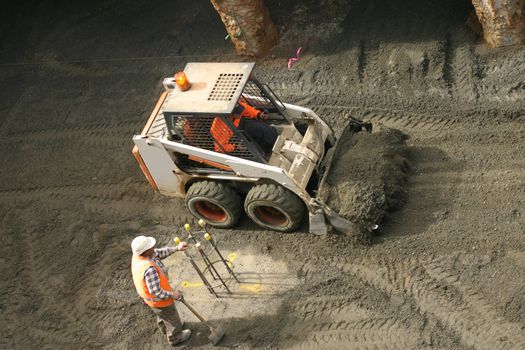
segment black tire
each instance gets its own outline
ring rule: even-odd
[[[241,199],[235,190],[223,183],[211,181],[198,181],[190,186],[186,195],[186,205],[190,212],[198,219],[202,219],[211,226],[222,228],[229,228],[235,225],[239,220],[242,214],[242,208]]]
[[[268,184],[260,184],[253,187],[248,193],[245,200],[244,207],[245,211],[250,218],[261,227],[282,232],[289,232],[293,231],[299,227],[305,215],[306,207],[299,197],[292,192],[279,185],[270,183]]]

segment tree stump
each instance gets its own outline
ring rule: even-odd
[[[211,2],[219,14],[224,24],[238,54],[256,57],[261,57],[268,53],[278,42],[278,32],[269,14],[269,12],[262,0],[211,0]]]
[[[483,28],[484,37],[487,43],[493,47],[497,47],[521,44],[525,44],[525,0],[472,0],[475,7],[478,18]]]

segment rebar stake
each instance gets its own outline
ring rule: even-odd
[[[199,252],[203,260],[206,267],[205,271],[209,270],[211,275],[214,280],[220,279],[220,277],[217,272],[213,269],[215,271],[216,275],[215,276],[213,272],[211,269],[212,265],[210,261],[207,257],[205,253],[200,249],[198,249]],[[191,239],[196,246],[199,245],[200,247],[200,244],[192,234],[191,230],[191,226],[187,223],[183,226],[188,234],[188,239]]]
[[[230,290],[222,278],[206,255],[202,250],[200,243],[197,243],[196,246],[197,250],[199,250],[204,259],[210,265],[208,265],[215,273],[222,284],[225,288],[227,290],[228,294],[232,294]],[[210,273],[213,277],[213,274],[211,270],[210,269]]]
[[[212,236],[206,229],[206,225],[205,221],[201,219],[200,221],[199,219],[199,224],[205,231],[206,232],[204,236],[205,239],[210,242],[216,252],[227,269],[230,274],[236,281],[236,282],[240,283],[240,282],[235,274],[228,264],[228,263],[219,250],[217,246],[215,241]]]
[[[185,250],[184,253],[186,257],[190,262],[193,267],[210,293],[216,297],[219,298],[219,296],[211,285],[206,278],[203,273],[193,259]],[[174,238],[174,240],[177,245],[180,243],[180,239],[178,237]]]

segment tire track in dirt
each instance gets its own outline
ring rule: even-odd
[[[132,182],[127,181],[120,183],[94,184],[86,185],[50,186],[20,190],[8,190],[0,191],[0,203],[9,206],[19,206],[25,203],[36,202],[44,203],[48,208],[59,207],[71,201],[78,201],[89,215],[95,214],[105,217],[117,217],[121,220],[132,218],[144,213],[145,207],[155,217],[164,219],[169,218],[178,222],[186,222],[190,219],[190,215],[184,211],[174,210],[184,204],[177,199],[164,196],[150,188],[147,183],[142,181]]]
[[[47,230],[47,219],[41,219],[43,224],[30,227],[13,240],[17,245],[16,251],[17,266],[23,266],[10,285],[17,288],[2,289],[9,296],[17,296],[16,300],[22,301],[27,293],[28,302],[23,303],[32,310],[28,314],[25,326],[29,336],[19,344],[51,344],[60,348],[76,348],[81,345],[95,348],[108,347],[122,341],[121,337],[115,338],[115,333],[122,335],[134,334],[134,330],[126,331],[133,314],[129,306],[137,300],[136,296],[129,283],[128,268],[114,265],[115,250],[120,255],[119,237],[109,237],[104,233],[96,233],[97,222],[116,222],[114,227],[121,234],[126,219],[135,222],[143,218],[154,219],[158,212],[165,222],[174,217],[166,204],[167,198],[158,194],[152,195],[157,202],[152,207],[146,182],[126,182],[79,186],[59,186],[0,192],[0,205],[7,216],[11,208],[18,212],[22,208],[32,213],[32,208],[37,208],[44,214],[48,212],[61,212],[66,218],[75,213],[84,222],[72,227],[67,224],[59,230]],[[112,278],[112,282],[119,280],[120,286],[109,290],[99,299],[94,297],[101,293],[97,288],[100,282],[106,279],[111,269],[120,273]],[[95,207],[93,212],[104,218],[95,218],[83,214],[79,207],[86,207],[82,195],[87,192],[96,194],[87,200],[87,205]],[[42,305],[51,304],[51,298],[73,298],[79,302],[67,303],[62,307],[50,309]],[[65,275],[60,272],[62,264],[70,261],[77,261],[73,267],[75,274]],[[8,314],[18,315],[15,324],[19,325],[24,319],[19,312],[11,310]],[[52,256],[62,249],[66,249],[59,258]],[[53,235],[53,240],[45,242],[42,237]],[[135,205],[118,209],[130,201]],[[76,254],[80,260],[71,259]],[[50,294],[49,290],[55,290],[55,294]],[[9,308],[18,306],[10,304]],[[28,345],[23,348],[32,348]]]
[[[445,84],[448,89],[449,95],[452,95],[453,91],[452,91],[455,79],[453,70],[452,66],[453,56],[453,50],[452,45],[451,34],[447,33],[444,40],[443,45],[443,51],[444,55],[443,62],[444,60],[443,66],[443,70],[442,74]]]
[[[311,298],[304,298],[300,301],[289,306],[288,309],[295,314],[303,322],[308,320],[328,317],[332,319],[343,319],[351,314],[353,319],[366,319],[371,317],[376,314],[373,313],[356,305],[354,300],[344,296],[337,296],[335,297]]]
[[[38,143],[44,145],[39,145],[40,147],[48,145],[70,141],[92,145],[112,143],[111,142],[120,144],[125,137],[131,145],[131,138],[134,132],[143,128],[144,121],[143,119],[113,124],[101,123],[94,125],[79,126],[68,128],[66,127],[57,129],[45,130],[27,129],[29,130],[14,132],[4,132],[0,140],[0,144],[3,148],[10,149],[18,148],[23,144],[33,144]]]
[[[355,107],[340,105],[314,105],[313,107],[319,115],[335,115],[354,116],[359,119],[371,121],[375,123],[380,123],[388,127],[400,129],[411,134],[416,133],[421,133],[425,135],[425,138],[438,137],[447,132],[457,123],[457,121],[445,118],[441,118],[437,116],[423,115],[392,109],[363,109]],[[347,118],[342,119],[347,120]]]
[[[6,190],[0,191],[0,200],[10,201],[19,199],[22,200],[44,197],[42,196],[62,195],[81,196],[87,194],[98,194],[104,198],[111,199],[120,199],[129,193],[129,191],[133,191],[133,195],[140,198],[143,194],[152,197],[155,201],[160,201],[166,198],[155,191],[152,191],[148,186],[144,186],[146,183],[142,181],[124,181],[122,182],[116,182],[93,184],[54,186],[47,186],[13,190]],[[152,200],[150,197],[148,200]]]
[[[4,276],[11,275],[11,279],[3,279],[1,283],[2,287],[3,297],[1,302],[2,317],[0,321],[2,337],[1,336],[0,345],[5,338],[6,342],[5,349],[12,348],[14,339],[19,340],[20,347],[28,343],[27,334],[22,337],[17,333],[18,329],[19,318],[23,318],[24,323],[29,323],[25,316],[24,310],[29,312],[32,308],[35,296],[28,282],[32,277],[24,267],[24,262],[28,260],[28,253],[23,244],[23,240],[16,237],[25,235],[24,228],[19,225],[18,212],[13,211],[6,206],[2,206],[2,220],[0,221],[3,239],[3,247],[7,248],[6,253],[13,252],[17,254],[2,254],[2,262],[0,269]],[[10,312],[14,307],[17,312]],[[16,233],[13,228],[16,225],[17,227]],[[12,299],[9,296],[17,296]]]
[[[304,349],[311,349],[328,348],[332,349],[347,348],[352,343],[351,349],[365,348],[369,346],[376,346],[380,348],[391,349],[413,348],[420,339],[420,330],[408,328],[397,317],[383,317],[360,307],[350,301],[343,301],[342,296],[338,302],[333,298],[326,302],[320,297],[318,302],[290,306],[292,310],[298,313],[294,321],[295,322],[293,336],[299,336],[300,340],[291,348]]]
[[[315,298],[309,297],[304,298],[287,306],[287,313],[289,329],[286,335],[280,335],[285,339],[294,339],[292,348],[303,349],[338,349],[342,348],[359,349],[377,348],[382,349],[402,349],[415,348],[419,344],[427,341],[422,333],[423,327],[416,322],[405,323],[399,317],[384,315],[385,310],[380,307],[367,309],[362,305],[371,305],[365,301],[370,297],[370,293],[374,294],[367,285],[362,285],[362,291],[363,295],[357,298],[350,298],[346,295],[324,296]],[[355,288],[348,285],[349,289]],[[319,277],[318,271],[315,277]],[[381,299],[385,296],[377,296]],[[389,302],[384,298],[384,302]],[[336,283],[345,283],[340,281]]]
[[[86,325],[74,318],[75,313],[68,312],[67,307],[52,311],[53,317],[57,317],[61,319],[68,319],[68,326],[65,332],[55,330],[58,325],[51,320],[53,319],[40,318],[37,325],[31,327],[32,334],[40,337],[42,343],[51,343],[63,346],[75,346],[75,344],[90,344],[90,346],[101,346],[104,344],[99,341],[92,342],[95,338],[90,335],[90,330],[94,324]],[[28,235],[24,235],[22,239],[25,248],[26,254],[22,264],[27,268],[27,278],[30,282],[31,288],[39,295],[41,300],[45,301],[49,294],[49,289],[54,289],[58,286],[64,286],[64,282],[60,275],[56,275],[57,266],[48,262],[53,260],[48,256],[45,256],[46,251],[42,251],[41,247],[35,247],[35,241]]]
[[[430,116],[425,116],[409,113],[405,113],[398,111],[388,111],[386,114],[385,111],[367,111],[363,113],[362,118],[374,122],[383,124],[388,127],[395,128],[410,134],[421,133],[425,135],[425,138],[438,137],[449,130],[455,122],[454,120],[446,119]]]
[[[129,280],[126,279],[125,289],[119,284],[121,293],[117,294],[115,288],[111,291],[115,294],[103,299],[99,298],[95,285],[100,289],[108,286],[97,286],[102,278],[106,277],[108,273],[107,269],[91,269],[84,272],[85,278],[81,287],[81,294],[84,299],[88,298],[89,302],[80,304],[72,304],[68,305],[62,310],[63,318],[83,331],[83,334],[86,340],[82,343],[89,343],[93,347],[101,347],[112,348],[112,344],[118,343],[123,340],[115,337],[113,332],[103,325],[112,324],[111,326],[124,332],[126,327],[130,322],[131,307],[138,305],[135,293],[129,284]],[[102,259],[101,264],[106,264],[111,265],[111,259]],[[128,276],[120,271],[118,278],[121,280]],[[76,336],[70,332],[69,337]]]
[[[373,91],[376,90],[375,86],[381,78],[382,68],[380,64],[379,65],[381,55],[380,48],[380,43],[371,41],[372,42],[363,43],[362,47],[362,51],[364,51],[360,54],[359,67],[359,71],[361,71],[361,77],[360,79],[361,83],[367,85],[364,89],[365,91],[369,89]]]
[[[57,298],[63,297],[63,292],[68,289],[63,282],[68,278],[62,274],[60,266],[56,267],[57,259],[51,259],[50,256],[55,255],[60,246],[58,240],[54,240],[54,250],[48,248],[42,237],[49,234],[43,225],[34,227],[18,217],[22,213],[32,211],[31,206],[9,208],[15,215],[2,219],[2,229],[9,230],[9,226],[5,225],[6,221],[18,223],[16,234],[9,234],[12,238],[12,245],[9,252],[3,255],[20,268],[13,274],[8,285],[2,287],[6,299],[13,300],[2,309],[8,315],[15,315],[3,329],[23,326],[25,330],[23,337],[17,339],[16,332],[14,340],[10,334],[11,342],[16,343],[19,348],[33,348],[35,343],[42,344],[52,344],[56,347],[63,348],[77,347],[79,343],[89,344],[89,339],[85,336],[85,332],[74,323],[69,323],[65,333],[60,325],[64,315],[61,308],[48,309],[45,305],[52,303]],[[5,239],[3,245],[10,246]],[[50,294],[50,289],[55,292]],[[46,222],[45,218],[41,222]]]
[[[121,295],[103,298],[103,306],[94,302],[96,293],[91,292],[107,274],[112,267],[115,250],[107,243],[109,239],[90,231],[96,226],[89,225],[90,219],[74,227],[84,232],[64,229],[42,233],[37,228],[17,238],[16,242],[22,247],[17,253],[23,273],[17,274],[14,285],[21,286],[23,294],[29,292],[32,298],[28,304],[32,309],[26,325],[30,343],[52,344],[61,348],[76,348],[80,346],[96,348],[106,347],[119,341],[112,333],[115,328],[122,331],[129,322],[129,305],[134,295],[131,288],[126,289],[128,296]],[[65,275],[61,272],[64,261],[72,261],[72,256],[78,255],[81,263],[71,267],[77,272],[73,275]],[[56,207],[68,215],[67,210],[72,210],[79,205],[71,198],[58,202]],[[50,309],[42,305],[51,304],[55,298],[69,298],[75,298],[76,303],[66,303],[60,308]],[[41,240],[42,235],[53,235],[52,243]],[[90,259],[99,259],[98,255],[103,255],[98,264],[89,263]],[[24,205],[25,208],[34,208],[43,209],[37,205]],[[8,291],[8,295],[20,295],[20,291]],[[107,324],[112,324],[111,331],[107,332]],[[115,299],[121,300],[119,304],[114,305]],[[126,279],[125,287],[129,287],[129,280]],[[61,251],[60,257],[55,256],[57,251]],[[120,273],[121,279],[127,275]],[[55,294],[50,294],[49,290],[54,290]],[[103,247],[103,254],[99,253]],[[123,266],[116,269],[122,270]]]
[[[290,70],[276,69],[272,67],[267,67],[259,66],[256,73],[259,78],[263,81],[271,82],[270,87],[277,92],[277,91],[281,90],[286,91],[291,91],[302,94],[303,88],[305,84],[304,77],[304,71],[300,70]],[[287,65],[283,60],[283,66]]]
[[[441,260],[437,259],[426,261],[421,261],[417,258],[404,260],[389,260],[385,259],[378,263],[365,260],[357,262],[349,260],[334,258],[329,259],[323,258],[330,268],[334,268],[342,273],[349,274],[378,289],[390,295],[400,295],[414,299],[422,314],[431,314],[438,318],[441,322],[459,335],[465,345],[480,349],[521,349],[525,347],[525,333],[518,324],[508,322],[497,315],[496,311],[479,294],[460,284],[452,272],[443,267]],[[310,266],[305,268],[304,278],[308,279],[319,267]]]
[[[454,335],[446,333],[439,327],[427,327],[428,322],[425,316],[418,314],[412,303],[401,297],[392,297],[373,286],[358,281],[321,261],[300,264],[298,275],[308,287],[322,295],[310,297],[308,291],[305,298],[294,298],[290,303],[286,303],[286,323],[289,329],[279,335],[283,340],[292,344],[292,348],[317,349],[321,348],[336,349],[344,348],[353,349],[404,349],[421,348],[425,345],[433,344],[435,349],[441,345],[442,339],[455,339]],[[429,324],[436,324],[432,319]],[[328,294],[323,296],[325,290]]]
[[[348,33],[352,43],[344,46],[345,51],[340,57],[355,55],[355,64],[352,60],[346,68],[356,74],[356,78],[349,78],[345,69],[335,69],[343,72],[342,79],[328,79],[334,75],[334,67],[344,66],[344,64],[330,57],[307,56],[291,71],[272,69],[269,82],[279,81],[276,91],[280,92],[284,100],[286,95],[292,98],[306,94],[317,95],[329,95],[336,91],[338,98],[354,102],[356,106],[371,107],[375,105],[400,107],[407,105],[413,110],[420,110],[430,112],[435,109],[455,107],[460,109],[485,111],[494,107],[486,102],[497,101],[504,103],[509,101],[516,102],[523,98],[525,82],[515,78],[524,72],[524,67],[521,57],[505,57],[505,52],[497,55],[477,50],[478,44],[472,33],[458,22],[459,26],[449,27],[444,26],[435,32],[430,24],[417,21],[410,23],[415,29],[422,25],[434,41],[428,44],[418,43],[415,47],[422,52],[423,62],[422,67],[416,67],[418,72],[410,71],[411,79],[402,74],[404,81],[411,80],[406,86],[398,89],[397,82],[393,82],[384,66],[388,60],[393,48],[399,50],[398,57],[402,66],[413,64],[401,45],[393,45],[387,40],[370,36],[364,39],[352,30]],[[522,107],[519,103],[504,106],[505,113],[521,113]],[[316,78],[312,85],[308,78],[311,70],[316,70]],[[341,80],[350,85],[349,89],[341,89],[340,84]],[[261,76],[265,76],[267,67],[260,70]],[[502,57],[502,62],[489,56]],[[430,60],[431,66],[425,66]],[[435,74],[427,76],[430,71]]]
[[[9,182],[4,183],[0,189],[6,190],[15,189],[23,189],[30,183],[39,188],[55,184],[74,185],[99,181],[99,179],[112,179],[116,181],[137,177],[141,175],[131,155],[133,128],[140,124],[136,120],[132,126],[119,124],[102,124],[73,128],[64,128],[53,130],[29,130],[24,132],[3,136],[0,144],[9,151],[4,153],[3,161],[11,165],[10,169],[5,168],[0,172],[0,176],[8,176],[14,172],[18,175]],[[36,174],[44,174],[47,176],[36,176]]]
[[[357,68],[358,82],[362,84],[364,80],[364,72],[367,62],[367,52],[366,45],[364,41],[360,41],[359,43],[358,50]]]
[[[453,48],[451,64],[454,76],[453,97],[457,100],[464,101],[465,99],[471,101],[478,99],[478,94],[476,86],[480,83],[476,82],[476,77],[475,73],[477,64],[472,47],[472,42],[465,30],[461,31],[455,31],[451,36],[451,45]]]
[[[417,335],[412,333],[402,324],[395,318],[377,318],[358,321],[341,321],[334,323],[318,323],[302,328],[305,333],[304,340],[290,348],[295,349],[357,349],[383,349],[387,350],[398,349],[411,349],[417,347]]]

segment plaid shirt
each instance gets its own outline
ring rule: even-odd
[[[173,298],[173,293],[162,289],[160,285],[160,279],[157,270],[153,267],[149,267],[144,274],[146,284],[148,289],[151,294],[160,299],[166,299]],[[155,254],[152,258],[152,260],[161,270],[166,276],[169,280],[168,272],[167,269],[161,260],[169,256],[177,251],[176,247],[165,247],[155,249]]]

